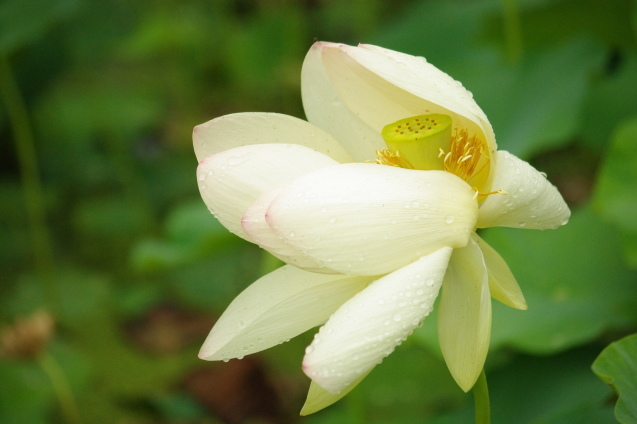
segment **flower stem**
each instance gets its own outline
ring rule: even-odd
[[[476,383],[473,388],[475,411],[475,420],[476,424],[490,424],[490,405],[488,388],[486,375],[483,369]]]
[[[15,146],[18,159],[21,177],[25,195],[25,200],[36,267],[40,271],[47,275],[52,269],[54,264],[50,236],[46,221],[46,215],[39,172],[34,140],[25,104],[7,58],[0,56],[0,95],[5,106],[14,137]]]
[[[64,372],[55,359],[48,352],[44,352],[39,358],[39,364],[47,375],[50,381],[58,401],[66,422],[74,424],[81,424],[81,419],[77,405],[70,386],[65,376]]]
[[[523,51],[521,26],[520,19],[519,6],[516,0],[501,0],[502,2],[504,18],[504,34],[506,46],[506,50],[508,58],[511,63],[516,63],[521,59]]]

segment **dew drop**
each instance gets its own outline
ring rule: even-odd
[[[400,314],[396,314],[393,316],[393,320],[397,322],[401,321],[402,317]]]
[[[314,350],[315,348],[311,345],[309,346],[305,349],[305,353],[307,354],[311,354]]]
[[[291,238],[295,237],[296,233],[293,231],[292,231],[287,235]]]
[[[517,224],[521,227],[522,227],[526,226],[526,222],[522,221]]]
[[[207,175],[204,173],[200,173],[198,177],[199,181],[204,181],[206,179]]]
[[[337,220],[336,221],[336,217],[333,216],[329,218],[329,222],[330,224],[334,224]]]
[[[453,223],[455,219],[453,215],[447,215],[445,218],[445,223],[449,224]]]
[[[425,283],[427,286],[432,287],[434,284],[434,279],[432,278],[430,278],[426,280]]]

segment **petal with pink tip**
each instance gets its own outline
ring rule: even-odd
[[[241,225],[242,216],[251,204],[265,192],[282,185],[288,184],[297,178],[311,171],[335,164],[335,160],[304,146],[285,144],[260,144],[239,147],[221,152],[205,158],[197,167],[197,177],[202,198],[210,210],[225,227],[240,237],[248,239]]]
[[[375,281],[340,307],[320,330],[307,350],[303,362],[303,371],[314,381],[326,391],[337,394],[347,388],[391,353],[397,345],[401,344],[432,310],[441,285],[452,249],[445,247]]]
[[[445,246],[464,247],[475,227],[477,208],[474,190],[453,174],[443,171],[421,171],[374,164],[343,164],[321,169],[300,178],[285,188],[274,200],[266,212],[266,220],[273,230],[299,251],[315,259],[319,264],[345,274],[360,275],[379,275],[389,273]]]

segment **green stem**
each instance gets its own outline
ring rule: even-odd
[[[31,128],[26,107],[7,58],[0,56],[0,95],[4,103],[12,130],[18,158],[21,178],[25,195],[27,214],[30,226],[30,231],[36,267],[45,274],[53,269],[53,253],[50,236],[46,220],[46,215],[33,134]]]
[[[64,372],[55,359],[49,353],[44,352],[39,358],[40,365],[49,378],[63,414],[65,417],[65,421],[69,423],[78,424],[82,422],[77,405],[70,386],[65,376]]]
[[[517,1],[518,0],[502,0],[504,19],[504,34],[507,54],[508,58],[511,63],[516,63],[521,59],[523,51],[522,36],[519,7]]]
[[[475,420],[476,424],[490,424],[490,405],[488,388],[486,375],[483,369],[478,379],[473,388],[475,411]]]

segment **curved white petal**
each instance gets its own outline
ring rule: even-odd
[[[475,191],[453,174],[442,171],[420,171],[373,164],[344,164],[318,170],[299,179],[283,189],[266,212],[266,220],[276,233],[301,252],[315,258],[318,263],[342,273],[357,275],[379,275],[389,273],[445,246],[464,247],[475,227],[477,203],[474,197]]]
[[[317,169],[337,163],[335,160],[304,146],[288,144],[260,144],[238,147],[210,156],[201,161],[197,169],[197,177],[202,198],[210,210],[225,227],[242,238],[247,238],[241,226],[241,219],[247,208],[265,192],[292,181],[302,175]]]
[[[444,280],[438,314],[438,331],[440,347],[448,367],[457,384],[466,392],[472,388],[480,373],[483,368],[489,346],[491,323],[491,304],[487,273],[482,253],[477,244],[472,239],[466,247],[454,250]]]
[[[345,146],[355,159],[360,161],[373,159],[373,150],[385,147],[380,132],[384,126],[407,117],[431,113],[440,113],[453,116],[453,129],[462,128],[467,129],[469,133],[482,135],[489,147],[492,156],[496,149],[495,138],[489,122],[470,94],[461,84],[421,58],[367,45],[356,47],[339,44],[320,42],[314,45],[306,56],[302,72],[302,91],[304,107],[309,121],[329,132]]]
[[[352,383],[337,394],[332,393],[327,391],[313,381],[311,383],[306,400],[300,412],[300,416],[305,416],[319,411],[333,404],[344,397],[356,387],[374,368],[363,374],[354,381]]]
[[[193,131],[193,143],[198,162],[209,156],[233,148],[248,145],[273,143],[296,144],[303,145],[331,157],[339,162],[351,162],[352,158],[334,138],[327,133],[306,121],[286,115],[274,113],[239,113],[222,116],[195,127]]]
[[[315,260],[302,254],[276,234],[270,227],[266,221],[265,217],[265,213],[272,201],[282,190],[282,188],[277,188],[265,193],[250,206],[244,214],[241,223],[242,227],[250,241],[265,249],[276,257],[287,263],[311,272],[320,272],[333,273],[333,271],[329,270],[322,266]]]
[[[217,360],[235,358],[260,351],[281,343],[307,330],[324,323],[337,308],[365,287],[372,278],[352,276],[319,274],[307,272],[288,265],[274,271],[258,280],[242,292],[229,306],[212,329],[200,351],[199,358],[207,360]]]
[[[303,362],[303,371],[314,381],[324,389],[332,393],[339,393],[372,368],[393,351],[431,311],[438,293],[452,249],[445,247],[379,279],[348,301],[334,313],[321,329],[307,350]]]
[[[483,255],[488,274],[490,296],[510,307],[522,310],[526,310],[528,307],[523,294],[516,280],[505,261],[498,253],[495,249],[494,249],[475,233],[471,236],[480,248]]]
[[[536,229],[543,229],[556,228],[567,223],[570,216],[570,211],[558,190],[539,172],[528,163],[505,151],[498,151],[496,168],[491,172],[495,173],[492,185],[492,190],[504,190],[509,194],[492,194],[481,204],[478,222],[478,228],[497,226]]]
[[[362,162],[375,159],[375,150],[382,149],[386,147],[379,131],[360,119],[348,106],[343,100],[333,84],[323,62],[322,52],[325,46],[331,45],[331,43],[318,42],[313,45],[306,56],[302,67],[301,80],[302,96],[304,109],[307,117],[310,122],[332,134],[345,148],[355,161]]]

